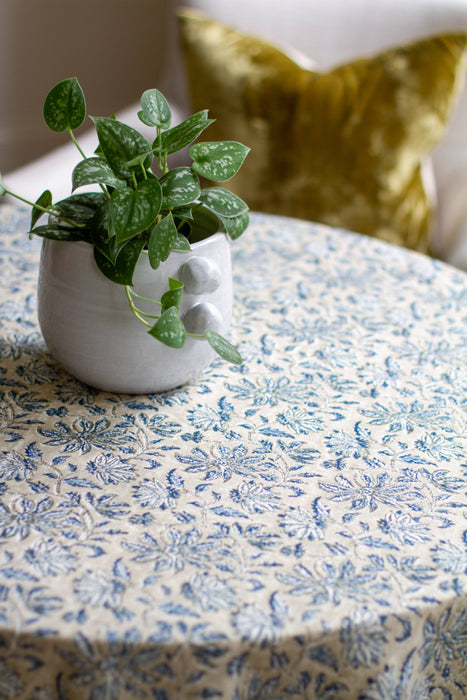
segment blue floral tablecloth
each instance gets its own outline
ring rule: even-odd
[[[229,698],[233,700],[429,700],[467,697],[467,275],[440,262],[361,236],[295,220],[253,215],[249,231],[233,245],[236,299],[232,335],[245,360],[241,368],[216,361],[195,384],[162,395],[135,396],[98,393],[68,376],[46,351],[37,326],[35,292],[40,243],[27,239],[27,212],[4,203],[0,217],[0,699],[57,700]]]

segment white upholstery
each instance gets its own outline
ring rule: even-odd
[[[255,0],[183,0],[170,4],[173,9],[178,5],[196,8],[225,23],[282,45],[287,44],[302,52],[324,70],[362,55],[370,55],[390,46],[446,31],[467,31],[467,0],[352,0]],[[467,90],[464,90],[445,137],[434,153],[433,158],[437,205],[437,222],[434,246],[437,254],[455,265],[467,269]],[[172,14],[170,27],[160,27],[173,41],[164,80],[159,87],[179,109],[177,114],[180,119],[186,109],[186,96],[181,73],[181,63],[176,51],[175,21]],[[36,173],[48,164],[46,159],[4,179],[10,184],[26,189],[36,181]],[[65,195],[63,170],[70,171],[68,160],[73,149],[59,151],[52,159],[58,164],[54,194]]]

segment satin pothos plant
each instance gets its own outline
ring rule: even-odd
[[[68,132],[83,158],[72,171],[72,195],[53,204],[51,192],[46,189],[34,203],[9,190],[0,177],[0,196],[9,194],[32,206],[30,234],[57,241],[85,241],[94,247],[94,258],[99,269],[109,280],[124,287],[130,310],[155,339],[173,348],[182,348],[188,335],[179,314],[184,285],[181,281],[169,278],[166,292],[159,301],[140,297],[133,288],[133,274],[140,256],[145,255],[154,271],[174,251],[189,251],[195,213],[201,206],[217,216],[219,228],[232,239],[238,238],[248,226],[248,207],[240,198],[224,188],[216,186],[201,188],[200,177],[215,183],[225,182],[237,173],[250,149],[236,141],[195,142],[213,121],[206,110],[198,112],[175,126],[171,126],[171,112],[167,101],[160,91],[151,88],[143,93],[138,116],[142,123],[154,129],[154,138],[151,142],[136,129],[112,117],[90,117],[96,129],[99,146],[90,158],[84,154],[74,133],[87,117],[85,97],[77,78],[70,78],[54,86],[45,99],[43,113],[46,124],[55,132]],[[215,331],[207,329],[202,336],[222,358],[237,365],[242,361],[237,349]],[[168,156],[190,146],[191,166],[168,169]],[[143,312],[138,306],[138,301],[153,302],[155,313]],[[91,185],[99,191],[81,192],[82,188]],[[47,223],[41,223],[44,214],[48,215]]]

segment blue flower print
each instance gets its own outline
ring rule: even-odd
[[[8,480],[13,479],[17,481],[30,479],[37,466],[37,461],[28,457],[24,457],[14,451],[9,452],[4,452],[0,457],[0,479]]]
[[[306,434],[317,431],[322,430],[322,420],[303,408],[295,407],[291,408],[288,408],[277,416],[277,421],[281,424],[288,430],[295,434]]]
[[[204,473],[206,480],[216,479],[220,478],[227,482],[234,474],[247,477],[251,475],[263,473],[277,468],[268,455],[258,449],[252,454],[248,455],[248,448],[242,445],[232,448],[221,445],[213,448],[211,455],[199,448],[193,448],[191,457],[177,455],[177,459],[182,463],[189,465],[186,472]]]
[[[359,696],[359,700],[431,700],[432,696],[429,679],[425,676],[420,678],[414,671],[413,656],[414,652],[412,651],[404,662],[399,674],[394,666],[385,665],[383,672],[379,673],[376,678],[370,678],[369,683],[371,689],[368,693],[364,692]]]
[[[353,435],[342,430],[335,430],[332,435],[326,436],[326,443],[329,450],[341,457],[349,457],[351,456],[356,459],[366,456],[368,452],[368,442],[357,435]]]
[[[432,559],[435,565],[440,569],[444,571],[455,575],[458,574],[467,573],[467,546],[462,548],[452,542],[441,541],[440,544],[433,549]]]
[[[308,568],[300,564],[295,566],[292,574],[278,574],[279,580],[290,587],[290,594],[294,596],[304,596],[310,599],[311,603],[316,605],[331,601],[335,605],[340,605],[343,598],[348,598],[363,602],[374,599],[370,585],[374,581],[375,575],[372,571],[364,574],[357,574],[354,565],[351,561],[346,561],[338,568],[329,563],[322,562],[322,573],[314,573]]]
[[[95,422],[85,419],[77,419],[69,426],[62,422],[56,422],[54,425],[54,430],[43,429],[39,429],[40,434],[47,439],[44,444],[60,447],[61,446],[65,452],[72,452],[87,453],[94,447],[104,449],[134,440],[133,436],[117,427],[110,428],[111,424],[109,420],[104,418]]]
[[[300,384],[293,384],[288,377],[283,376],[278,379],[267,377],[260,377],[255,384],[245,378],[237,385],[227,385],[229,390],[235,395],[237,400],[249,402],[252,406],[262,406],[266,405],[275,406],[282,401],[287,403],[291,402],[295,403],[305,399],[310,395],[315,395],[310,389],[307,382]]]
[[[60,654],[70,667],[69,683],[77,689],[71,693],[76,697],[85,697],[91,700],[119,700],[125,698],[134,698],[139,700],[146,695],[147,688],[157,688],[160,677],[156,670],[161,654],[160,645],[146,645],[136,630],[128,630],[121,637],[111,631],[101,640],[92,643],[80,632],[74,639],[74,648],[70,651],[63,649]]]
[[[164,485],[160,480],[154,478],[152,479],[145,479],[141,485],[133,487],[134,491],[134,497],[138,502],[140,506],[147,508],[159,508],[164,509],[173,507],[178,496],[178,491],[172,487]]]
[[[125,587],[120,580],[110,578],[103,572],[98,570],[87,571],[81,578],[75,580],[73,591],[77,597],[81,604],[96,607],[116,608],[120,606]]]
[[[108,454],[100,453],[95,459],[88,462],[86,469],[104,484],[113,484],[131,481],[135,478],[135,470],[131,465],[115,456]]]
[[[407,485],[402,482],[398,483],[393,482],[390,475],[386,473],[374,477],[357,470],[352,480],[341,475],[336,475],[334,484],[320,482],[320,488],[332,494],[331,500],[341,502],[350,500],[352,509],[359,510],[367,507],[372,511],[376,510],[380,504],[392,506],[397,506],[399,502],[404,502],[411,496],[407,491]]]
[[[403,544],[413,545],[430,539],[430,532],[429,527],[417,518],[413,518],[410,513],[398,511],[389,511],[384,518],[378,521],[378,525],[382,532],[390,535],[391,539],[397,544],[405,545]]]
[[[386,387],[397,387],[402,375],[401,367],[391,357],[387,357],[383,365],[379,364],[375,365],[369,364],[358,370],[359,376],[364,380],[366,384],[375,387],[385,388]]]
[[[211,430],[223,432],[228,429],[228,423],[231,417],[231,410],[226,410],[222,407],[214,408],[208,405],[197,405],[199,406],[195,409],[188,411],[189,420],[195,428],[204,431]]]
[[[279,507],[280,502],[280,498],[268,488],[264,488],[263,486],[252,481],[247,482],[243,481],[237,487],[230,492],[230,496],[234,502],[240,504],[243,509],[249,513],[262,513],[266,511],[270,511]]]
[[[67,547],[63,547],[52,539],[47,540],[39,540],[33,543],[31,547],[26,550],[25,555],[25,559],[41,576],[55,576],[75,570],[77,558]]]
[[[50,536],[57,533],[67,533],[69,537],[75,535],[76,523],[70,518],[71,514],[70,505],[66,502],[55,508],[52,498],[47,496],[36,502],[28,498],[18,497],[14,498],[9,507],[3,503],[0,503],[0,537],[17,537],[23,539],[29,536],[32,530]]]
[[[256,644],[264,644],[276,641],[284,624],[284,618],[287,613],[287,608],[280,600],[276,593],[271,596],[269,609],[265,609],[256,604],[249,604],[240,609],[233,617],[233,624],[242,638],[250,641]]]
[[[437,670],[442,669],[445,664],[457,658],[462,658],[465,667],[467,663],[467,609],[463,609],[459,613],[455,613],[451,607],[444,611],[436,622],[429,618],[425,621],[424,632],[424,643],[420,651],[423,669],[433,660]]]
[[[401,401],[387,407],[378,403],[374,404],[373,409],[361,409],[361,413],[370,419],[370,423],[374,425],[389,425],[389,429],[391,433],[402,431],[410,433],[417,427],[428,429],[433,428],[449,427],[452,423],[452,419],[446,406],[441,403],[437,404],[432,404],[425,408],[420,402],[416,401],[410,404],[406,404]]]
[[[375,611],[364,608],[358,608],[353,610],[350,616],[345,618],[342,624],[340,637],[344,647],[344,661],[355,669],[361,666],[369,667],[373,664],[377,664],[384,652],[384,647],[387,641],[387,637],[384,625]]]
[[[213,555],[219,543],[213,540],[202,540],[200,531],[193,529],[185,533],[175,528],[170,528],[159,541],[147,533],[142,536],[140,542],[125,542],[124,547],[135,554],[134,561],[143,563],[153,561],[155,570],[159,571],[173,568],[175,572],[183,570],[187,564],[199,567],[205,567],[213,559]]]
[[[6,700],[11,698],[19,697],[19,693],[23,690],[23,685],[18,675],[14,670],[10,668],[4,660],[0,659],[0,696],[1,700]]]
[[[294,508],[287,513],[281,516],[281,526],[290,537],[295,537],[299,539],[306,539],[311,540],[323,538],[325,533],[326,525],[330,513],[329,509],[322,504],[319,498],[316,498],[313,504],[312,510],[307,510],[302,507]]]
[[[182,592],[185,597],[190,600],[202,611],[216,611],[233,607],[236,602],[236,594],[233,588],[228,586],[224,581],[215,576],[204,573],[197,573],[191,579],[189,583],[183,583]]]
[[[452,438],[448,438],[442,434],[431,432],[433,433],[426,434],[415,442],[416,447],[423,453],[430,457],[435,464],[438,460],[449,461],[455,458],[461,458],[463,455],[463,449],[461,445],[455,443]]]
[[[40,356],[35,358],[31,358],[26,365],[18,366],[17,373],[20,378],[29,384],[36,384],[53,383],[57,380],[60,371],[57,365]]]
[[[85,385],[78,381],[70,378],[66,383],[57,385],[55,392],[56,398],[60,401],[66,404],[71,405],[94,406],[98,391],[87,385]]]

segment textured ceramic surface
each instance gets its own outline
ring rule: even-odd
[[[86,243],[70,243],[45,240],[42,247],[38,291],[38,310],[40,327],[48,348],[62,366],[81,381],[102,390],[133,393],[146,393],[166,390],[193,380],[210,362],[215,354],[205,340],[188,338],[182,349],[171,349],[149,336],[145,328],[130,312],[124,288],[107,280],[94,263],[92,247]],[[231,262],[229,239],[221,232],[193,244],[190,253],[174,253],[154,272],[146,256],[142,256],[135,271],[134,290],[146,298],[159,299],[168,288],[168,277],[180,279],[187,285],[179,311],[189,332],[201,333],[208,327],[225,335],[230,324],[232,301]],[[140,304],[141,309],[154,313],[154,306]]]

